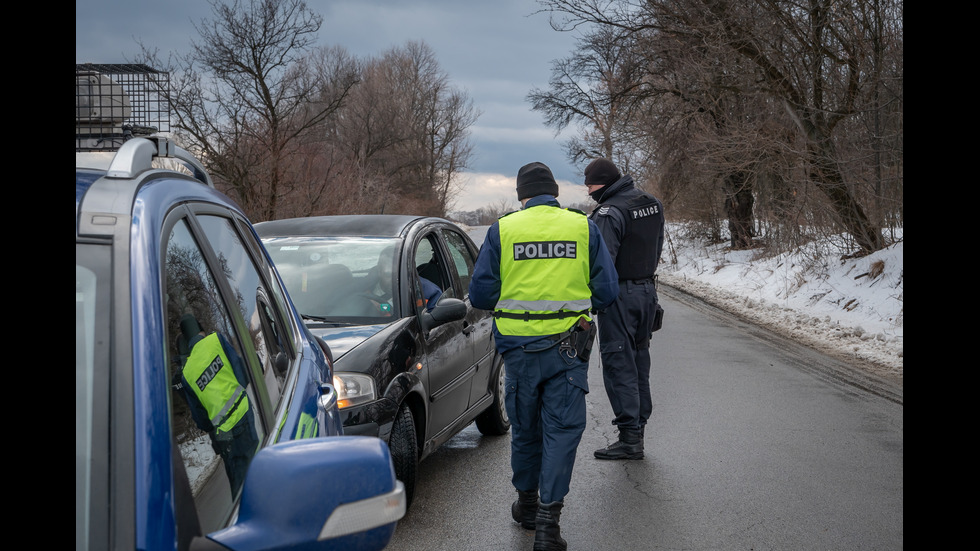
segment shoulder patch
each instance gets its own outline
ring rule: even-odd
[[[608,215],[609,212],[611,208],[610,206],[600,206],[595,210],[595,214],[599,216],[603,216]]]

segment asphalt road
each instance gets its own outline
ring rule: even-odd
[[[560,522],[569,550],[608,551],[653,550],[897,550],[903,548],[903,390],[734,318],[692,298],[662,288],[661,295],[666,314],[663,328],[652,342],[654,413],[646,432],[646,458],[640,461],[612,462],[595,460],[591,453],[616,438],[602,382],[598,354],[593,355],[590,372],[589,423],[580,446],[570,490]],[[471,425],[421,463],[415,503],[396,529],[389,551],[531,550],[534,532],[522,529],[510,517],[510,504],[517,496],[510,482],[509,437],[484,437]]]

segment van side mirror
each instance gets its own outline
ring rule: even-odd
[[[238,517],[234,525],[208,535],[207,540],[218,543],[229,549],[268,549],[301,548],[314,550],[351,549],[381,550],[388,544],[398,521],[405,515],[406,507],[404,483],[395,479],[389,450],[383,441],[373,437],[351,435],[305,439],[276,444],[259,451],[252,460],[243,488]]]

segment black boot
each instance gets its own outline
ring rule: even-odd
[[[512,513],[513,519],[520,524],[524,529],[535,530],[535,520],[538,509],[538,494],[537,490],[529,491],[524,491],[518,490],[519,497],[512,505]]]
[[[594,451],[595,458],[605,460],[618,460],[623,459],[634,460],[643,459],[643,442],[641,429],[629,429],[620,427],[618,441],[605,448]]]
[[[536,519],[536,527],[533,551],[564,551],[568,548],[565,540],[561,538],[559,522],[561,510],[563,506],[563,501],[557,501],[550,503],[539,503]]]

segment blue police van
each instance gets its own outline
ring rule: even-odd
[[[235,202],[216,190],[202,163],[169,136],[168,75],[143,65],[104,65],[76,64],[76,550],[133,549],[317,549],[374,550],[385,548],[405,510],[405,486],[395,478],[390,452],[379,438],[342,435],[329,348],[307,331],[249,220]]]

